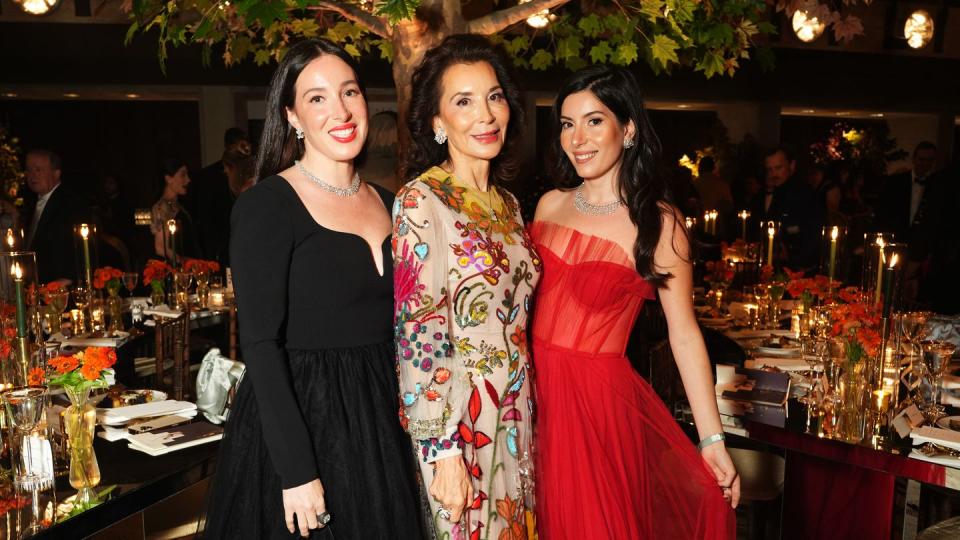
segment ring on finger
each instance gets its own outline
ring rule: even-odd
[[[451,514],[450,510],[441,505],[437,511],[437,515],[442,519],[446,520],[450,520],[451,516]]]
[[[326,526],[330,522],[331,518],[331,514],[327,512],[322,512],[317,514],[318,528],[322,528]]]

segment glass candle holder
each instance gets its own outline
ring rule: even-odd
[[[11,460],[11,471],[13,484],[18,496],[29,497],[31,510],[28,522],[21,525],[21,533],[34,534],[43,528],[45,510],[53,496],[54,480],[54,468],[52,448],[47,436],[45,415],[48,399],[46,388],[40,387],[28,387],[5,390],[1,395],[9,426],[8,432]]]

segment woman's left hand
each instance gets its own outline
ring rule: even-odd
[[[713,473],[722,492],[725,500],[729,501],[732,507],[736,508],[739,502],[740,496],[740,478],[723,442],[718,442],[705,447],[701,452],[702,458]]]

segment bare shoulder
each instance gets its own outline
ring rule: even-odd
[[[570,192],[563,191],[558,189],[553,189],[542,195],[538,202],[534,220],[545,220],[549,221],[551,216],[556,215],[564,207],[570,196]]]

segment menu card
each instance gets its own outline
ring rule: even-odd
[[[155,456],[161,455],[181,449],[219,440],[223,437],[223,428],[205,421],[199,421],[191,423],[159,429],[148,432],[130,435],[128,447]]]

